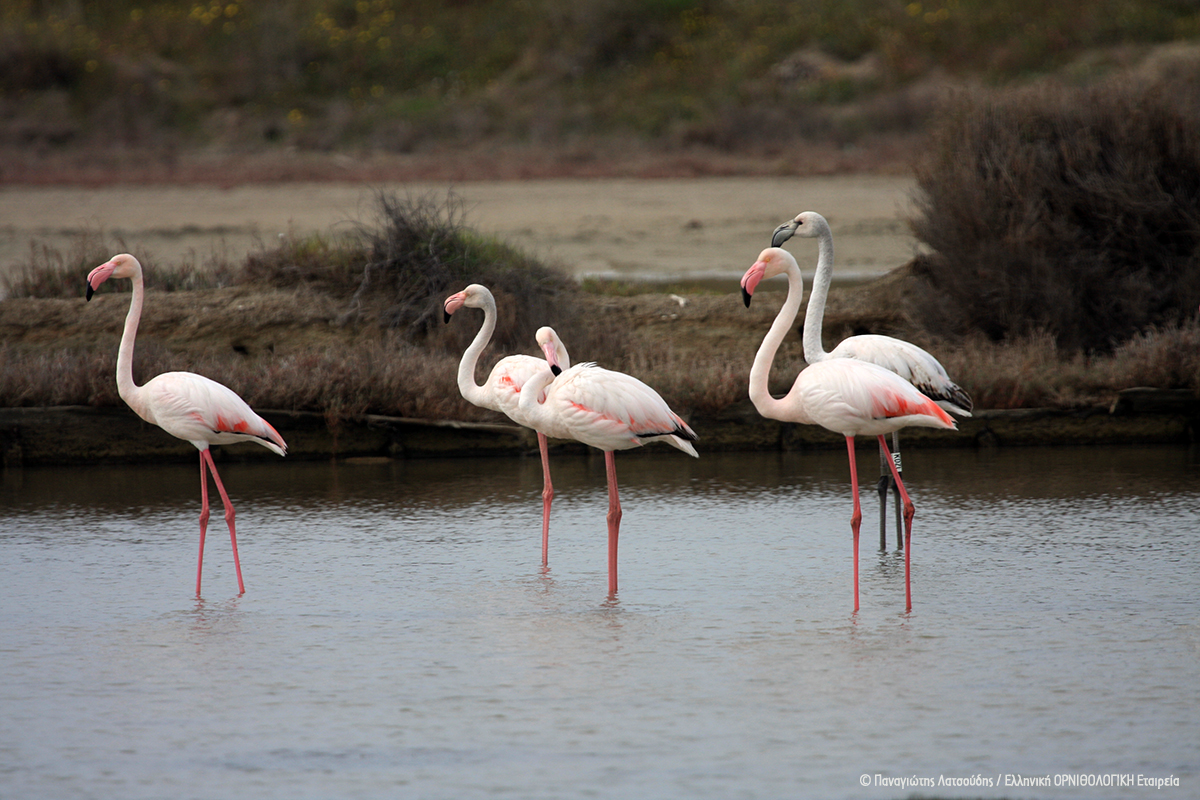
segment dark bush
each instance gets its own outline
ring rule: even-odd
[[[377,223],[361,229],[366,261],[351,302],[351,314],[403,332],[409,340],[422,340],[443,325],[443,300],[473,282],[487,286],[497,298],[498,324],[492,341],[506,353],[533,347],[537,328],[544,324],[560,325],[568,312],[558,300],[577,289],[568,276],[493,238],[481,235],[464,225],[462,200],[452,194],[444,199],[401,197],[388,193],[377,194]],[[447,345],[456,349],[476,333],[478,325],[452,326],[459,333]]]
[[[1149,326],[1179,322],[1194,315],[1200,300],[1200,80],[1194,76],[1171,88],[1112,83],[1084,90],[1049,87],[1006,93],[994,99],[962,98],[934,126],[928,159],[917,167],[917,217],[911,222],[916,236],[932,250],[916,261],[916,272],[927,284],[913,315],[929,329],[957,335],[979,330],[995,341],[1045,330],[1060,348],[1107,351]]]

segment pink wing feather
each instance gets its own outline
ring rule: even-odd
[[[252,441],[285,455],[288,447],[280,434],[233,391],[221,384],[203,376],[187,372],[168,372],[155,377],[142,387],[146,413],[142,416],[176,437],[195,443],[199,448],[202,444],[229,444],[245,441]]]

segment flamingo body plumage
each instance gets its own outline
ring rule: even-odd
[[[286,455],[286,443],[273,427],[253,411],[243,399],[227,387],[204,376],[188,372],[170,372],[160,374],[143,385],[137,407],[131,406],[144,420],[161,428],[171,435],[190,442],[200,449],[213,445],[225,445],[249,442],[259,444],[281,455]]]
[[[776,420],[819,425],[846,438],[851,475],[853,506],[851,521],[854,553],[854,610],[858,612],[858,544],[861,516],[853,439],[859,435],[875,435],[882,449],[887,450],[885,434],[910,426],[956,429],[955,420],[935,402],[898,375],[873,363],[846,358],[825,360],[810,365],[799,373],[786,397],[774,398],[768,390],[768,376],[776,353],[798,312],[804,288],[799,267],[787,252],[773,247],[763,251],[741,280],[747,306],[759,282],[779,274],[787,274],[789,294],[754,358],[749,380],[749,397],[761,415]],[[904,503],[906,542],[911,540],[911,520],[915,511],[894,463],[887,459]],[[906,609],[911,611],[910,546],[905,548],[905,579]]]
[[[543,473],[542,566],[548,565],[548,542],[549,520],[554,492],[549,466],[548,439],[546,434],[537,428],[520,406],[521,391],[531,377],[548,368],[547,362],[534,356],[519,354],[504,357],[494,366],[483,384],[476,384],[475,377],[479,359],[494,333],[497,315],[495,300],[490,290],[479,284],[473,284],[444,300],[444,319],[448,323],[455,312],[464,307],[477,308],[485,313],[479,332],[464,352],[457,374],[457,384],[464,399],[477,406],[502,413],[518,424],[536,430]],[[569,367],[571,363],[566,349],[555,333],[552,345],[558,363]]]
[[[617,545],[622,514],[617,487],[614,452],[642,446],[648,442],[662,441],[694,457],[699,457],[691,442],[696,440],[696,434],[653,388],[633,376],[603,368],[589,362],[562,369],[555,353],[556,334],[550,327],[542,327],[536,337],[545,354],[548,367],[529,379],[521,393],[520,405],[536,429],[556,438],[575,440],[604,451],[609,498],[608,525],[609,535],[608,552],[609,596],[617,594]]]
[[[200,452],[202,508],[200,518],[200,542],[195,594],[200,595],[204,545],[209,514],[207,471],[211,471],[224,506],[240,593],[245,592],[236,540],[235,511],[222,484],[210,451],[210,446],[252,442],[285,456],[288,446],[275,428],[253,411],[245,401],[229,388],[204,376],[182,371],[162,373],[138,387],[132,377],[132,361],[136,336],[144,301],[144,278],[140,262],[130,254],[120,254],[92,270],[87,277],[86,299],[90,300],[95,291],[109,278],[127,278],[132,280],[133,292],[118,353],[117,380],[119,395],[139,417],[176,437],[191,442]]]

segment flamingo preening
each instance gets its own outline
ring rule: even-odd
[[[128,254],[120,254],[92,270],[87,277],[86,299],[90,300],[94,292],[109,278],[128,278],[132,280],[133,292],[118,353],[116,377],[119,395],[139,417],[172,435],[192,443],[199,451],[202,501],[199,554],[196,578],[196,595],[200,595],[205,536],[210,513],[206,469],[210,470],[224,505],[240,595],[245,592],[236,542],[235,511],[224,488],[209,449],[213,445],[254,442],[284,456],[288,447],[279,433],[232,390],[206,377],[188,372],[171,372],[160,374],[141,386],[135,384],[132,373],[133,350],[144,301],[144,285],[142,267],[136,258]]]
[[[883,335],[857,335],[843,340],[830,352],[825,352],[822,340],[823,315],[832,278],[834,258],[833,239],[827,220],[819,213],[806,211],[776,228],[771,239],[772,248],[778,248],[792,236],[818,239],[818,262],[804,321],[803,343],[805,360],[810,364],[833,358],[851,358],[876,364],[899,375],[945,410],[957,416],[971,417],[972,401],[968,393],[952,381],[944,367],[927,351],[909,342]],[[880,478],[878,487],[881,503],[880,526],[880,549],[886,549],[886,496],[888,489],[890,464],[894,464],[896,471],[902,473],[898,431],[893,433],[893,450],[891,456],[880,447]],[[900,536],[900,497],[897,491],[897,535]],[[785,250],[779,258],[792,258]],[[902,538],[897,544],[904,546]]]
[[[797,315],[804,291],[799,267],[786,251],[773,247],[763,251],[741,280],[744,301],[748,307],[756,287],[763,280],[782,273],[788,276],[788,296],[756,354],[749,377],[749,396],[759,413],[769,419],[819,425],[846,438],[853,497],[852,510],[854,611],[859,609],[858,574],[858,544],[861,519],[854,442],[855,435],[876,435],[882,450],[888,451],[885,434],[910,426],[956,429],[956,423],[942,408],[897,374],[872,363],[848,358],[832,358],[809,365],[799,373],[790,391],[782,398],[774,398],[768,390],[768,376],[776,353]],[[905,541],[905,584],[906,610],[911,611],[911,523],[915,511],[893,460],[887,459],[904,505]]]
[[[494,366],[484,384],[475,384],[475,373],[480,355],[489,342],[496,326],[497,312],[495,300],[490,290],[479,284],[471,284],[462,291],[448,297],[444,303],[444,319],[447,324],[455,312],[464,306],[483,310],[484,318],[479,332],[465,351],[459,365],[457,383],[462,397],[474,405],[503,413],[515,422],[525,427],[535,428],[540,451],[544,482],[543,493],[542,566],[548,565],[548,536],[550,511],[554,492],[549,468],[547,436],[530,423],[519,405],[522,388],[531,376],[548,368],[547,361],[528,355],[514,355],[503,358]],[[558,361],[564,370],[570,366],[569,355],[555,334],[554,348]]]
[[[622,510],[619,502],[614,451],[634,448],[653,441],[663,441],[694,457],[699,455],[689,442],[697,440],[696,434],[656,391],[638,379],[626,374],[602,368],[592,363],[583,363],[564,369],[560,363],[556,348],[558,337],[550,327],[542,327],[537,333],[537,342],[545,353],[547,366],[528,380],[520,394],[519,405],[534,429],[556,438],[573,439],[604,451],[609,500],[607,517],[609,597],[617,594],[617,547]]]

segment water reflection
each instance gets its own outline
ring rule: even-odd
[[[12,796],[327,796],[714,797],[893,797],[907,793],[859,785],[859,775],[909,776],[1120,771],[1200,780],[1194,732],[1199,721],[1200,637],[1195,601],[1200,585],[1200,461],[1188,448],[1079,448],[981,451],[913,450],[905,458],[917,510],[913,548],[914,612],[903,613],[903,554],[863,549],[861,614],[850,615],[849,484],[843,452],[730,454],[691,459],[648,450],[619,459],[623,506],[621,596],[606,600],[603,459],[557,457],[549,571],[540,569],[540,467],[536,458],[402,462],[227,464],[222,471],[237,508],[247,595],[238,598],[227,543],[211,536],[203,599],[191,596],[199,498],[195,465],[11,470],[0,473],[0,599],[6,618],[0,633],[0,752]],[[1087,798],[1125,797],[1129,792],[1096,787]],[[861,480],[872,481],[874,465],[864,445]],[[1012,790],[981,788],[970,796],[1013,797]],[[1052,788],[1038,797],[1081,796]]]
[[[1145,503],[1158,502],[1195,489],[1200,479],[1200,458],[1194,448],[1150,447],[963,449],[924,449],[905,454],[905,474],[916,495],[927,489],[947,498],[973,504],[1005,499],[1085,501],[1094,497],[1129,498]],[[232,498],[252,498],[255,504],[309,508],[363,503],[384,508],[406,507],[441,508],[474,504],[524,503],[531,488],[541,491],[541,466],[536,458],[370,460],[231,463],[220,466]],[[617,465],[624,498],[642,494],[680,496],[690,501],[765,495],[795,487],[843,491],[849,502],[849,480],[843,451],[731,453],[688,461],[672,453],[649,450],[623,454]],[[195,463],[155,466],[66,467],[11,469],[0,472],[0,513],[53,508],[65,513],[98,509],[147,514],[199,499],[199,472]],[[552,459],[555,486],[565,494],[604,491],[604,461],[598,456],[558,455]],[[860,457],[860,481],[865,484],[864,498],[871,498],[875,475],[872,459]]]

